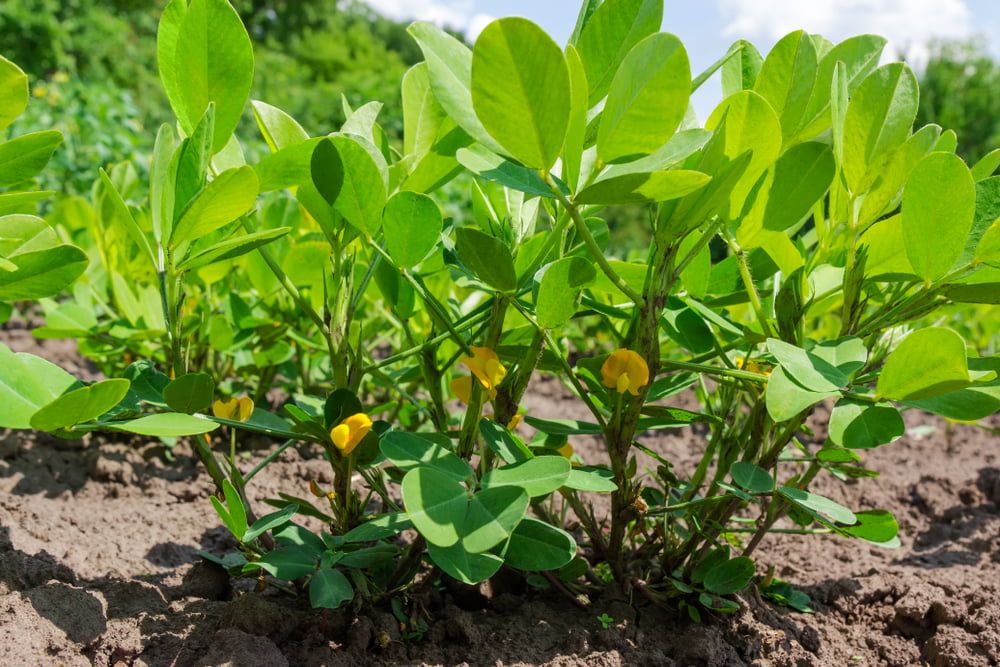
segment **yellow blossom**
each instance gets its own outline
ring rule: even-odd
[[[503,381],[507,372],[505,367],[500,363],[497,353],[491,349],[483,347],[471,347],[473,357],[462,357],[462,362],[472,373],[476,377],[491,399],[496,398],[496,387]]]
[[[746,371],[770,376],[772,371],[772,367],[755,359],[748,359],[742,356],[735,356],[734,361],[737,368]]]
[[[236,421],[245,422],[249,420],[254,410],[254,401],[245,395],[238,398],[231,398],[227,400],[217,400],[213,402],[212,409],[214,416],[221,419],[226,419]]]
[[[371,430],[373,422],[365,413],[358,413],[348,417],[330,431],[330,436],[335,446],[345,455],[349,455]]]
[[[627,349],[619,349],[610,355],[601,367],[602,384],[621,393],[629,392],[634,396],[638,396],[640,389],[649,383],[649,370],[645,360],[635,352]]]
[[[568,442],[563,445],[557,449],[557,452],[567,459],[571,460],[574,454],[574,449],[572,445]]]
[[[450,388],[452,392],[458,399],[467,404],[470,402],[472,383],[472,378],[469,376],[461,376],[453,379],[450,384]]]
[[[521,413],[516,413],[510,420],[507,424],[507,430],[515,430],[519,426],[522,421],[523,417]]]

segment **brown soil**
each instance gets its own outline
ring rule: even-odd
[[[403,642],[397,622],[386,609],[358,616],[312,611],[301,601],[273,591],[255,593],[197,558],[199,548],[222,554],[233,545],[205,500],[211,485],[184,444],[173,449],[175,460],[165,461],[162,445],[92,439],[71,443],[36,434],[0,432],[0,665],[340,665],[368,664],[739,665],[1000,665],[1000,462],[996,438],[971,427],[949,425],[911,412],[907,437],[871,453],[865,462],[883,477],[844,484],[828,478],[818,481],[815,489],[857,509],[880,507],[893,510],[901,523],[903,548],[891,551],[829,536],[770,536],[758,552],[762,563],[812,596],[816,613],[808,616],[771,605],[748,593],[738,614],[694,626],[633,601],[598,599],[585,611],[556,594],[527,591],[502,576],[490,586],[445,588],[431,601],[429,629],[423,641]],[[284,490],[303,495],[308,479],[330,483],[328,468],[312,451],[291,449],[255,480],[251,495],[258,500]],[[83,375],[90,371],[65,343],[40,345],[24,330],[0,332],[0,339],[14,348],[39,353]],[[647,439],[645,443],[677,461],[680,468],[693,465],[702,436],[685,430]],[[531,413],[551,417],[584,416],[554,383],[540,382],[528,404]],[[595,442],[579,439],[576,450],[590,462],[602,460]],[[603,612],[615,619],[606,631],[596,619]]]

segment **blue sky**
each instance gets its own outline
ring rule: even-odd
[[[919,68],[927,53],[927,44],[936,39],[978,37],[984,40],[991,52],[1000,58],[1000,0],[699,0],[666,0],[663,29],[678,35],[686,43],[694,72],[701,71],[724,53],[730,43],[739,38],[750,39],[764,54],[783,34],[800,28],[819,33],[835,42],[854,34],[873,32],[887,37],[894,54],[902,53]],[[366,0],[382,13],[400,20],[422,19],[459,28],[473,37],[493,18],[516,15],[531,19],[547,30],[557,41],[564,43],[573,29],[579,4],[576,0]],[[696,97],[694,106],[703,117],[718,99],[718,84],[710,81]]]

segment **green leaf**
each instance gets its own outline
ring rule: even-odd
[[[433,562],[446,573],[460,582],[471,585],[479,583],[488,579],[498,572],[504,562],[502,558],[490,553],[469,553],[460,542],[448,547],[442,547],[432,544],[428,544],[428,554]]]
[[[765,59],[756,80],[754,88],[772,107],[778,113],[783,135],[786,141],[794,137],[799,128],[812,95],[817,73],[818,59],[815,45],[811,36],[804,31],[798,30],[787,35],[777,42]]]
[[[242,542],[250,542],[268,531],[281,527],[288,523],[298,510],[298,505],[294,504],[289,504],[283,508],[274,512],[268,514],[258,519],[247,529],[242,538]]]
[[[807,510],[812,513],[820,515],[829,521],[847,525],[854,525],[857,521],[856,516],[852,511],[833,501],[820,495],[799,489],[782,486],[778,490],[781,495],[796,505]]]
[[[895,518],[890,512],[883,510],[868,510],[855,513],[857,521],[855,525],[847,526],[842,528],[843,532],[867,541],[882,545],[893,542],[898,535],[899,527]]]
[[[877,396],[897,400],[913,400],[931,398],[964,388],[970,383],[967,362],[965,342],[960,335],[947,328],[931,327],[915,331],[905,338],[888,357],[877,382]]]
[[[514,531],[508,543],[504,560],[508,566],[527,571],[542,571],[558,569],[572,560],[576,553],[577,548],[572,536],[560,529],[530,517],[524,519]]]
[[[99,169],[100,178],[104,186],[104,192],[111,202],[116,213],[115,217],[123,223],[127,232],[140,248],[151,266],[156,266],[156,260],[148,239],[134,218],[131,212],[109,176],[104,169]]]
[[[601,493],[610,493],[617,490],[618,486],[613,480],[613,472],[607,468],[592,466],[581,466],[572,468],[565,484],[569,488],[581,491]]]
[[[839,392],[833,391],[827,391],[819,392],[810,390],[793,381],[786,373],[783,368],[779,366],[774,369],[769,377],[765,393],[765,400],[768,413],[776,422],[786,421],[798,415],[813,405],[829,398],[839,397]]]
[[[190,135],[210,102],[216,105],[216,122],[211,146],[213,154],[221,150],[232,136],[248,100],[253,77],[254,60],[252,44],[239,16],[227,0],[192,0],[185,10],[184,0],[173,0],[164,12],[160,25],[157,48],[160,76],[172,108],[186,134]]]
[[[343,536],[344,541],[348,543],[359,542],[371,542],[391,537],[411,528],[413,524],[403,512],[381,515],[354,528]]]
[[[905,425],[899,411],[889,403],[872,404],[845,398],[839,401],[833,409],[829,423],[829,438],[836,445],[853,449],[873,448],[893,441],[905,434]]]
[[[797,224],[811,212],[816,203],[823,198],[833,181],[836,167],[832,151],[829,146],[816,142],[806,142],[792,147],[777,160],[763,220],[763,227],[768,230],[783,232]]]
[[[85,270],[88,264],[88,257],[81,249],[70,245],[54,245],[46,248],[29,251],[20,251],[16,254],[5,257],[6,267],[0,270],[0,302],[7,301],[32,300],[54,296],[75,281]]]
[[[384,456],[405,472],[419,467],[432,468],[440,474],[446,475],[457,482],[467,480],[473,471],[468,463],[461,459],[444,447],[420,436],[400,431],[393,431],[380,438],[380,450]]]
[[[0,186],[9,186],[35,177],[46,165],[56,149],[62,143],[62,136],[60,132],[53,130],[48,130],[24,135],[8,141],[0,143]]]
[[[456,231],[456,252],[463,263],[483,282],[499,291],[509,292],[517,289],[517,279],[513,259],[509,250],[501,241],[476,229],[459,227]]]
[[[1000,266],[1000,218],[985,231],[977,246],[975,254],[975,260],[993,266]]]
[[[14,353],[4,344],[0,342],[0,428],[25,429],[31,428],[31,418],[39,409],[55,400],[61,395],[79,386],[79,381],[58,366],[39,357],[26,353]]]
[[[753,89],[762,66],[763,60],[760,53],[754,45],[745,40],[737,40],[729,50],[739,49],[739,53],[727,60],[722,66],[721,73],[723,97],[745,90]]]
[[[178,267],[179,270],[195,270],[207,266],[239,257],[285,236],[291,231],[291,227],[281,227],[274,229],[261,231],[248,234],[240,234],[211,245],[184,260]]]
[[[469,503],[462,530],[462,544],[464,549],[471,553],[482,553],[508,539],[512,532],[524,517],[530,499],[524,489],[514,486],[502,486],[491,488],[485,488],[476,494]]]
[[[561,151],[569,120],[570,96],[569,74],[563,54],[558,45],[539,27],[526,19],[513,17],[497,20],[491,23],[480,33],[473,50],[471,70],[471,94],[474,109],[483,126],[509,154],[528,167],[547,170],[554,164]]]
[[[918,87],[916,77],[906,65],[901,63],[892,63],[876,69],[864,80],[850,99],[844,122],[844,161],[842,167],[850,190],[856,195],[864,194],[876,174],[869,172],[878,163],[878,159],[894,150],[907,139],[917,112],[918,98]]]
[[[325,200],[353,226],[369,236],[374,236],[379,229],[387,195],[385,182],[378,166],[369,151],[355,140],[344,136],[332,136],[318,143],[314,151],[311,162],[312,182]]]
[[[523,488],[531,498],[547,495],[564,485],[571,471],[571,463],[563,456],[539,456],[522,462],[506,465],[492,470],[482,477],[481,484],[483,489],[511,486]]]
[[[553,198],[553,193],[536,170],[523,167],[489,151],[480,145],[476,144],[468,148],[459,149],[456,153],[456,158],[461,165],[483,178],[531,195]],[[566,189],[563,194],[569,194]]]
[[[776,359],[788,376],[808,390],[815,392],[833,392],[847,385],[849,381],[848,374],[822,357],[777,339],[767,339],[767,346],[769,351]]]
[[[739,158],[749,151],[749,163],[741,170],[735,170],[736,183],[732,183],[719,172],[707,171],[714,179],[712,185],[721,188],[720,194],[728,195],[730,216],[735,218],[742,211],[745,200],[760,177],[778,158],[782,146],[780,121],[774,111],[763,97],[752,91],[744,91],[727,97],[713,112],[706,123],[706,129],[718,132],[721,145],[722,153],[730,162],[722,164],[737,169]],[[711,141],[706,146],[705,153],[709,153]]]
[[[679,198],[704,187],[712,177],[694,170],[671,170],[651,173],[637,173],[615,176],[598,181],[582,190],[575,199],[576,203],[581,204],[619,205],[666,201]]]
[[[971,174],[963,161],[953,154],[937,152],[926,156],[916,165],[905,186],[902,205],[903,236],[906,254],[917,275],[929,283],[945,275],[962,253],[975,216],[976,186]]]
[[[817,71],[816,80],[798,137],[804,140],[813,138],[831,126],[831,120],[837,116],[835,107],[836,100],[831,98],[837,62],[842,63],[842,79],[838,87],[844,91],[843,101],[846,107],[848,94],[853,93],[873,69],[877,66],[887,41],[882,37],[871,35],[861,35],[846,39],[821,56]],[[837,128],[837,123],[834,119],[832,127]]]
[[[59,396],[35,412],[30,421],[32,428],[42,431],[51,432],[77,425],[94,419],[109,411],[123,399],[128,391],[131,382],[124,379],[113,379],[99,382],[73,390]]]
[[[124,377],[131,382],[130,390],[142,401],[153,404],[164,404],[163,391],[170,381],[168,376],[156,369],[152,362],[141,360],[131,363],[124,373]]]
[[[436,203],[427,195],[403,191],[395,194],[386,203],[382,222],[389,254],[400,268],[411,268],[420,263],[438,245],[443,226],[442,214]]]
[[[581,291],[596,279],[596,270],[591,262],[581,257],[574,256],[560,259],[544,268],[539,285],[535,306],[536,317],[539,324],[547,328],[555,328],[563,325],[571,319],[577,310]]]
[[[427,66],[427,73],[434,96],[453,121],[479,143],[499,154],[504,151],[482,125],[474,109],[471,87],[473,55],[467,46],[453,36],[426,22],[415,22],[407,30],[422,50]]]
[[[252,100],[251,105],[255,119],[263,137],[269,148],[273,152],[288,148],[305,141],[310,138],[308,134],[295,119],[280,109],[260,101]]]
[[[484,417],[480,419],[479,426],[480,433],[488,446],[507,463],[514,463],[528,460],[534,457],[529,448],[515,435],[499,424],[492,420]]]
[[[745,588],[755,576],[755,565],[753,560],[748,557],[742,556],[729,559],[712,567],[706,574],[703,583],[707,590],[718,595],[731,595]]]
[[[242,542],[248,527],[246,511],[241,496],[228,478],[223,480],[222,487],[228,513],[231,524],[229,526],[237,540]]]
[[[324,139],[318,138],[301,141],[266,155],[253,167],[258,178],[261,193],[293,188],[309,182],[311,178],[311,162],[313,153],[317,144]]]
[[[310,603],[313,608],[337,609],[345,602],[354,598],[354,590],[347,578],[337,569],[320,569],[312,577],[309,587],[309,593]]]
[[[402,495],[409,519],[424,538],[432,545],[447,547],[457,544],[462,536],[460,532],[467,512],[468,500],[465,487],[454,478],[433,468],[422,466],[410,470],[402,480]]]
[[[248,564],[245,568],[251,570],[262,569],[278,579],[291,581],[305,577],[317,571],[318,559],[314,550],[310,546],[294,545],[276,549],[267,553],[258,560]]]
[[[588,107],[592,107],[607,95],[613,80],[623,61],[637,43],[660,30],[663,19],[663,0],[606,0],[592,14],[582,30],[576,45],[583,64],[590,91]]]
[[[766,493],[774,490],[774,479],[768,471],[752,463],[743,461],[739,461],[732,464],[730,468],[730,473],[735,483],[741,487],[752,493]]]
[[[224,171],[204,187],[181,216],[172,231],[171,242],[175,245],[185,241],[193,241],[201,238],[237,219],[251,210],[256,202],[259,184],[256,174],[251,167],[245,166]]]
[[[177,412],[189,414],[206,410],[211,404],[214,396],[215,388],[215,382],[208,374],[199,372],[182,375],[173,380],[165,387],[163,392],[164,400],[171,409]]]
[[[179,437],[195,435],[211,432],[218,428],[218,424],[206,418],[180,413],[159,413],[128,421],[119,421],[107,423],[107,428],[111,430],[120,431],[155,437]]]
[[[978,161],[971,169],[972,177],[978,182],[984,180],[992,176],[1000,165],[1000,147],[993,150]]]
[[[524,421],[529,425],[549,435],[593,435],[600,434],[602,431],[598,424],[576,420],[562,419],[543,419],[531,416],[527,416]]]
[[[1000,381],[992,381],[988,383],[978,383],[968,388],[950,392],[928,399],[905,401],[905,405],[928,411],[946,418],[961,421],[977,421],[991,416],[1000,410]]]
[[[15,64],[0,55],[0,132],[6,129],[26,108],[29,94],[28,79],[25,73]]]
[[[607,163],[627,157],[647,155],[662,147],[677,129],[687,110],[691,89],[690,63],[683,45],[676,36],[666,33],[656,33],[640,41],[625,57],[611,84],[597,135],[598,157]]]

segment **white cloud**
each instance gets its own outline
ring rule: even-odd
[[[725,23],[723,32],[728,37],[767,41],[758,45],[762,49],[789,32],[802,28],[821,35],[835,42],[855,34],[872,33],[883,35],[889,40],[889,49],[896,58],[901,54],[918,66],[926,62],[929,43],[935,39],[968,37],[977,31],[965,0],[717,0],[721,15]]]
[[[490,15],[475,12],[473,0],[367,0],[367,4],[377,11],[390,18],[401,21],[412,20],[422,20],[464,32],[468,38],[474,40],[485,26],[494,19]]]

